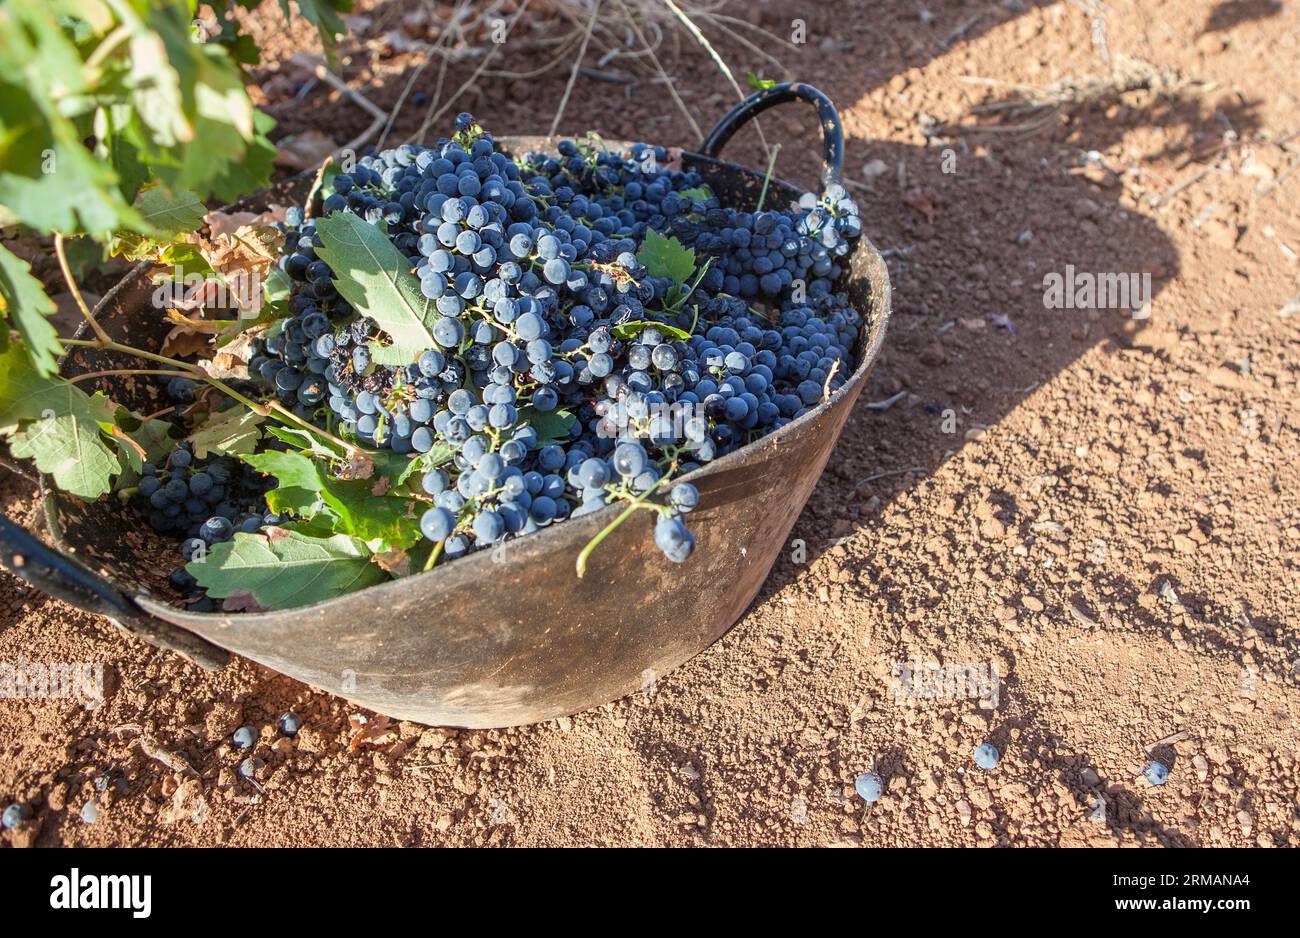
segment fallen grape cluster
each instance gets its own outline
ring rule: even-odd
[[[507,156],[469,115],[462,114],[451,138],[429,148],[406,145],[363,158],[330,181],[317,218],[289,208],[279,267],[291,282],[285,316],[257,341],[248,367],[264,398],[340,438],[407,463],[399,478],[419,505],[408,521],[428,543],[426,568],[620,501],[657,511],[654,541],[671,561],[685,562],[696,543],[683,518],[700,502],[695,487],[676,478],[779,428],[817,405],[851,376],[861,316],[836,289],[862,229],[855,205],[838,185],[788,207],[746,211],[722,207],[697,173],[674,167],[665,148],[638,145],[621,155],[597,140],[560,142],[557,153]],[[187,471],[187,451],[177,450],[141,492],[155,526],[212,544],[280,518],[225,497],[230,471],[222,462]],[[357,274],[359,254],[371,259],[376,269]]]

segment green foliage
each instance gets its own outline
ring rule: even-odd
[[[649,276],[670,278],[674,284],[665,295],[665,308],[670,311],[677,311],[682,307],[702,279],[712,259],[708,258],[698,269],[695,251],[686,247],[675,237],[665,237],[650,228],[636,258],[646,269]]]
[[[714,197],[712,191],[706,186],[701,186],[683,190],[680,194],[681,197],[689,200],[693,203],[705,202]]]
[[[622,340],[629,340],[639,335],[647,328],[652,326],[662,333],[683,341],[690,338],[690,333],[679,328],[663,323],[651,321],[632,321],[616,326],[610,330],[615,337]]]
[[[168,426],[160,421],[144,421],[112,403],[102,393],[88,394],[79,386],[57,377],[42,376],[21,348],[16,345],[0,356],[0,438],[7,440],[14,457],[33,460],[39,470],[52,476],[57,487],[83,498],[94,499],[112,490],[112,480],[126,467],[139,471],[139,452],[157,451],[161,428]],[[133,453],[127,456],[123,444]],[[124,453],[125,465],[119,455]]]
[[[0,245],[0,326],[8,319],[24,340],[33,365],[41,376],[48,376],[57,372],[57,358],[64,353],[55,330],[46,317],[55,311],[54,304],[46,295],[39,281],[31,275],[29,265]]]
[[[177,237],[200,227],[208,199],[232,201],[266,184],[273,169],[274,148],[267,136],[275,121],[254,109],[246,92],[244,66],[258,61],[256,46],[228,15],[229,3],[213,4],[221,32],[207,42],[195,26],[197,0],[27,0],[0,4],[0,226],[21,226],[36,232],[91,236],[129,259],[163,258]],[[15,331],[41,375],[51,374],[60,349],[52,329],[42,321],[54,309],[25,265],[6,251],[0,252],[0,350]],[[300,13],[317,27],[328,52],[346,28],[338,13],[351,9],[351,0],[297,0]],[[242,7],[256,8],[263,0],[237,0]]]
[[[411,498],[399,495],[379,494],[386,487],[378,485],[378,479],[341,480],[331,475],[327,466],[300,453],[276,451],[242,455],[243,460],[259,471],[274,476],[279,485],[267,495],[268,506],[274,511],[309,520],[325,513],[333,532],[351,535],[374,543],[378,549],[405,548],[414,545],[421,537],[414,512],[415,503]]]
[[[213,415],[189,437],[195,456],[202,459],[211,455],[228,456],[252,453],[262,436],[261,425],[266,419],[255,412],[239,406],[234,406]]]
[[[648,229],[644,242],[637,254],[637,259],[646,269],[649,277],[668,277],[678,284],[685,283],[696,271],[696,257],[694,251],[686,247],[675,237],[665,237],[652,229]]]
[[[143,260],[157,257],[160,252],[172,248],[173,256],[179,246],[172,243],[176,238],[196,231],[202,226],[206,208],[197,195],[190,191],[182,190],[174,194],[159,185],[140,190],[132,206],[139,214],[147,230],[157,233],[152,237],[131,231],[119,231],[111,239],[108,246],[111,254],[124,256],[130,260]],[[197,250],[191,245],[186,245],[190,250],[197,254]],[[176,258],[173,263],[180,262],[181,258]]]
[[[191,561],[186,568],[211,597],[220,599],[249,594],[259,606],[268,609],[280,609],[312,604],[383,581],[388,577],[381,568],[371,561],[371,551],[361,540],[343,535],[313,537],[301,532],[280,529],[267,536],[236,533],[232,541],[215,544],[204,558]]]
[[[562,409],[546,412],[537,410],[531,407],[523,407],[519,413],[520,419],[533,427],[537,432],[539,445],[543,446],[568,439],[570,429],[578,419],[570,410]]]
[[[410,270],[410,261],[395,248],[382,230],[351,213],[340,213],[317,220],[316,231],[323,243],[316,254],[336,272],[335,287],[360,315],[371,317],[392,340],[389,346],[371,345],[372,357],[381,364],[396,365],[410,363],[423,350],[433,347],[432,328],[437,318],[434,302],[423,295],[418,278]]]

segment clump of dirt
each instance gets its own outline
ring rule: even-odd
[[[1287,91],[1296,66],[1295,6],[1113,1],[1096,17],[1071,4],[849,3],[827,8],[778,1],[729,5],[727,13],[789,38],[792,20],[804,20],[806,43],[765,43],[796,76],[822,87],[840,106],[847,138],[845,170],[872,239],[889,258],[897,311],[883,358],[785,552],[747,616],[715,646],[632,698],[532,728],[468,732],[389,722],[242,660],[211,674],[155,650],[0,573],[0,660],[102,664],[102,703],[91,710],[75,699],[0,699],[0,801],[26,803],[32,819],[2,837],[10,844],[387,844],[1296,845],[1300,516],[1295,405],[1298,378],[1300,101]],[[631,79],[579,78],[561,130],[692,146],[690,127],[649,71],[621,57],[599,68]],[[372,121],[348,96],[283,63],[312,44],[306,29],[285,30],[267,7],[260,95],[285,135],[317,130],[340,144]],[[344,77],[381,108],[392,109],[425,56],[384,39],[412,4],[358,4],[371,26],[344,51]],[[572,61],[534,77],[485,76],[461,100],[495,132],[546,133]],[[1047,307],[1044,276],[1150,274],[1150,310]],[[708,127],[735,99],[709,59],[685,39],[658,52],[695,119]],[[790,106],[762,118],[782,175],[811,185],[817,160],[815,116]],[[441,67],[435,59],[404,100],[389,141],[419,132]],[[27,480],[0,473],[0,506],[19,522],[37,528],[37,500]],[[773,70],[742,43],[715,31],[714,42],[738,72]],[[887,791],[869,812],[853,790],[854,776],[875,767]],[[728,147],[728,159],[765,166],[763,146],[749,129]],[[469,56],[448,66],[442,88],[459,89],[477,65]],[[987,740],[1003,753],[994,770],[977,768],[971,751]],[[235,748],[231,733],[248,724],[260,734],[252,752]],[[1153,758],[1171,769],[1159,788],[1140,774]],[[304,719],[295,738],[275,728],[286,710]],[[519,70],[546,64],[539,50],[515,58]],[[1161,81],[1129,82],[1136,59]],[[249,755],[262,761],[253,779],[237,773]]]

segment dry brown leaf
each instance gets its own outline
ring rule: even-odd
[[[208,226],[210,239],[215,239],[228,235],[233,235],[242,227],[259,223],[260,217],[259,213],[247,212],[224,213],[226,212],[208,212],[204,217],[204,222]]]
[[[274,543],[288,538],[290,533],[287,529],[276,526],[271,526],[264,529],[266,540],[270,543]]]
[[[203,219],[209,230],[209,238],[215,239],[225,235],[234,235],[243,226],[268,226],[285,220],[286,206],[276,204],[259,213],[247,212],[228,213],[221,211],[208,212]]]
[[[284,233],[271,225],[259,224],[244,224],[231,233],[224,233],[208,238],[197,238],[196,243],[199,251],[214,271],[223,277],[231,304],[242,313],[259,313],[263,304],[263,283],[268,270],[278,258],[284,238]]]
[[[369,720],[362,714],[354,714],[349,717],[349,723],[353,730],[349,743],[349,751],[355,751],[364,745],[381,746],[396,741],[399,735],[397,726],[386,716],[378,715]]]
[[[249,333],[242,333],[226,345],[215,352],[210,360],[198,361],[197,366],[210,376],[219,380],[230,379],[245,380],[249,378],[248,363],[254,353],[254,339]]]
[[[411,560],[406,551],[397,548],[393,548],[373,556],[378,566],[390,574],[399,577],[409,576],[411,572]]]
[[[221,302],[221,284],[214,280],[204,279],[187,287],[180,299],[173,300],[173,308],[181,310],[201,310],[209,306]]]
[[[192,355],[201,356],[205,355],[210,347],[209,339],[207,335],[187,325],[177,325],[168,334],[164,340],[161,350],[161,355],[172,358],[181,358]]]
[[[367,456],[362,453],[354,453],[339,472],[339,478],[346,480],[364,480],[372,477],[376,468],[374,462]]]

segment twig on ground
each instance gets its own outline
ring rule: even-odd
[[[388,113],[379,107],[328,69],[323,59],[306,53],[295,53],[290,59],[291,63],[310,72],[346,96],[373,117],[371,124],[360,134],[335,152],[347,150],[354,151],[360,148],[383,127],[388,118]]]
[[[416,139],[423,140],[428,130],[452,105],[467,90],[473,86],[500,49],[506,42],[498,43],[494,42],[470,77],[434,112],[432,102],[423,124],[417,134],[406,140]],[[522,0],[518,9],[505,26],[505,35],[507,39],[528,8],[530,0]]]
[[[880,411],[886,411],[899,401],[903,399],[907,396],[907,391],[903,390],[888,398],[880,401],[868,402],[865,406],[869,409]]]
[[[698,27],[673,0],[662,0],[665,4],[681,22],[696,41],[703,47],[731,84],[741,100],[745,98],[746,94],[735,78],[732,72],[708,39]],[[756,118],[753,122],[766,155],[771,159],[771,148],[766,139],[759,122]]]
[[[892,470],[875,474],[859,481],[852,490],[850,494],[854,494],[867,485],[884,478],[916,472],[924,472],[924,467],[911,467],[900,469]]]
[[[942,49],[948,50],[954,42],[960,39],[971,29],[984,18],[985,13],[981,12],[968,19],[951,32],[941,40],[940,45]]]
[[[582,38],[582,42],[560,102],[554,115],[548,136],[554,136],[557,132],[559,125],[582,66],[595,24],[602,5],[602,0],[596,0],[592,7],[592,11]]]
[[[617,0],[635,35],[649,54],[651,61],[659,75],[665,79],[669,78],[656,53],[647,41],[641,27],[623,0]],[[673,82],[669,79],[666,84],[675,103],[690,125],[697,140],[703,140],[704,134],[691,112],[682,99]]]

